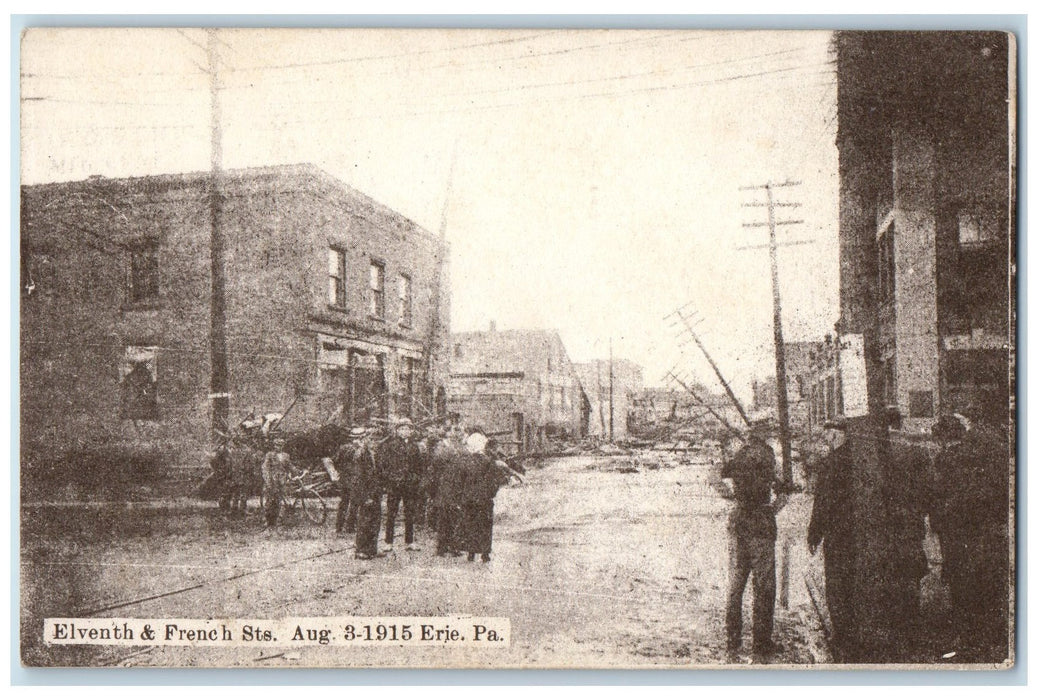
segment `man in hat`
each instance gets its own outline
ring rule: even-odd
[[[396,423],[393,436],[384,441],[379,447],[376,458],[385,479],[385,488],[387,495],[387,507],[385,527],[385,542],[387,550],[392,550],[395,537],[395,524],[401,501],[404,507],[405,543],[408,550],[417,549],[414,539],[414,525],[417,518],[423,482],[423,462],[419,446],[414,439],[414,430],[412,422],[404,417]]]
[[[929,568],[924,546],[927,517],[932,510],[933,483],[929,477],[929,457],[921,446],[913,443],[902,434],[902,414],[897,406],[888,406],[885,412],[887,428],[879,445],[879,455],[883,469],[882,495],[885,506],[886,534],[882,543],[886,545],[886,555],[881,562],[883,569],[881,577],[886,587],[885,597],[892,636],[883,660],[904,662],[917,661],[922,659],[921,583]]]
[[[774,452],[766,440],[769,425],[767,419],[752,421],[746,443],[722,469],[721,479],[732,479],[736,504],[729,517],[729,582],[727,594],[726,627],[727,649],[730,656],[737,655],[742,643],[742,606],[745,589],[751,572],[753,576],[753,656],[759,660],[766,660],[776,650],[772,638],[776,585],[775,574],[775,545],[777,529],[772,499],[772,488],[776,481]]]
[[[835,663],[846,663],[856,659],[851,645],[856,637],[853,594],[855,539],[851,482],[853,457],[846,439],[846,422],[841,418],[825,424],[826,438],[831,450],[821,462],[807,538],[810,553],[815,554],[820,544],[823,545],[826,601],[831,624],[830,645]]]
[[[1011,562],[1012,540],[1010,528],[1011,491],[1013,483],[1011,441],[1007,430],[1008,408],[990,400],[964,409],[966,425],[944,426],[944,434],[934,434],[946,439],[947,447],[936,458],[938,517],[936,522],[942,550],[942,577],[948,584],[951,601],[951,619],[957,658],[963,661],[998,663],[1009,657]]]
[[[336,533],[355,532],[357,519],[357,508],[358,504],[356,498],[351,499],[351,491],[355,491],[355,484],[357,477],[357,461],[361,456],[365,448],[364,441],[368,431],[362,427],[355,427],[350,430],[349,441],[340,446],[333,459],[333,463],[340,469],[340,500],[338,506],[336,520]]]
[[[372,559],[378,555],[378,537],[381,521],[381,510],[383,490],[383,483],[376,459],[375,451],[370,444],[369,439],[366,437],[359,440],[353,458],[351,501],[356,503],[355,557],[359,559]]]
[[[433,510],[435,516],[434,525],[437,533],[436,556],[455,556],[460,553],[463,498],[465,483],[465,472],[462,462],[465,451],[464,441],[466,437],[464,429],[459,425],[453,425],[448,429],[446,437],[438,443],[432,453],[430,481],[436,485],[431,489]]]

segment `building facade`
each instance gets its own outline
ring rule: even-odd
[[[1012,394],[1012,261],[1015,229],[1009,78],[1009,36],[1001,33],[911,32],[851,32],[838,36],[841,287],[842,332],[867,333],[876,339],[877,389],[885,406],[899,406],[908,430],[925,431],[940,413],[955,413],[978,403],[1008,411]]]
[[[480,427],[495,436],[499,442],[522,451],[532,451],[542,448],[549,437],[579,438],[587,424],[588,401],[558,333],[550,330],[497,330],[492,327],[487,331],[452,333],[450,348],[451,371],[448,398],[450,412],[468,427]]]
[[[197,465],[210,445],[211,309],[213,270],[210,242],[214,216],[224,239],[225,321],[231,423],[250,412],[287,411],[285,429],[313,427],[331,421],[358,423],[395,414],[421,418],[445,410],[449,301],[446,245],[442,239],[310,165],[226,171],[219,182],[218,207],[211,207],[209,173],[34,185],[22,187],[21,409],[23,446],[65,447],[86,434],[94,440],[168,446],[178,462]]]

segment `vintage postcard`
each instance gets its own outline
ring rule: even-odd
[[[1016,289],[1016,38],[1008,32],[484,29],[254,29],[204,28],[29,28],[20,39],[20,657],[25,667],[448,668],[1012,668],[1015,659]]]

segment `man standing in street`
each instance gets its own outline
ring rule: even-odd
[[[358,504],[355,495],[355,483],[357,479],[356,461],[363,453],[363,440],[368,432],[362,427],[356,427],[350,430],[350,440],[339,448],[332,461],[340,471],[340,499],[337,511],[336,522],[336,534],[355,532],[357,519]]]
[[[1012,599],[1010,595],[1013,580],[1011,516],[1013,477],[1012,445],[1008,431],[1008,410],[996,402],[990,400],[985,406],[967,408],[966,427],[960,424],[937,459],[937,525],[943,558],[942,575],[949,587],[956,658],[964,662],[1001,663],[1010,657]]]
[[[435,525],[437,533],[436,556],[456,555],[460,553],[460,530],[462,523],[462,499],[464,491],[464,472],[461,461],[465,449],[463,444],[464,430],[459,426],[454,426],[450,430],[446,439],[437,444],[432,456],[431,478],[435,483],[433,506],[436,516]]]
[[[357,502],[357,517],[355,543],[355,557],[359,559],[371,559],[378,555],[377,546],[381,518],[382,482],[373,451],[367,439],[362,439],[355,454],[354,471],[355,476],[351,498]]]
[[[821,543],[823,547],[826,603],[831,625],[830,646],[835,663],[846,663],[856,660],[852,645],[856,635],[855,629],[853,592],[854,578],[854,524],[851,482],[852,456],[846,438],[844,420],[838,420],[824,425],[832,449],[822,462],[815,493],[807,540],[810,553],[814,555]]]
[[[891,637],[888,641],[884,660],[902,662],[920,661],[925,658],[925,637],[921,615],[921,581],[928,572],[928,562],[924,547],[927,517],[932,511],[932,483],[928,475],[928,457],[922,446],[909,441],[902,433],[902,419],[899,407],[889,406],[885,415],[887,428],[879,444],[880,457],[884,470],[882,489],[886,510],[882,580]]]
[[[380,445],[376,458],[386,478],[387,506],[385,529],[385,542],[387,550],[392,550],[394,542],[396,517],[402,501],[404,509],[405,543],[407,549],[412,550],[417,548],[414,542],[414,526],[417,519],[423,481],[422,458],[418,445],[413,439],[413,425],[409,419],[405,418],[399,421],[395,427],[395,434]]]
[[[721,479],[732,479],[736,504],[729,517],[729,579],[726,616],[727,650],[730,658],[734,658],[742,644],[742,605],[745,588],[751,572],[753,576],[753,656],[756,661],[766,661],[776,649],[772,636],[776,586],[775,573],[775,545],[777,528],[772,498],[772,487],[776,480],[775,472],[776,462],[774,451],[766,442],[767,420],[751,422],[749,436],[745,444],[722,469]]]

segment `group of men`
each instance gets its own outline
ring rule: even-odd
[[[933,428],[933,451],[899,437],[902,423],[898,409],[888,409],[883,429],[874,433],[863,427],[859,434],[848,430],[845,420],[827,424],[831,449],[821,464],[806,541],[812,555],[821,547],[824,555],[826,601],[831,624],[830,644],[835,663],[908,662],[924,660],[920,604],[921,580],[930,572],[924,546],[928,524],[941,543],[941,578],[950,592],[950,634],[945,641],[956,661],[999,663],[1008,657],[1008,617],[1011,611],[1011,477],[1010,441],[995,410],[975,410],[971,417],[943,418]],[[753,656],[766,659],[777,649],[772,639],[775,591],[776,512],[782,508],[788,489],[777,479],[775,453],[767,441],[767,423],[753,423],[744,445],[724,466],[721,476],[732,480],[735,505],[729,516],[729,575],[726,628],[729,655],[736,654],[741,646],[743,597],[748,578],[753,575]],[[871,611],[867,629],[859,584],[866,574],[881,582],[880,611]],[[870,513],[868,531],[863,523],[866,513],[857,513],[855,493],[862,488],[877,488],[883,505],[878,513]],[[865,539],[879,558],[867,565],[859,554]],[[874,458],[881,468],[870,481],[860,461]]]
[[[481,430],[467,431],[458,424],[445,429],[433,428],[420,440],[410,419],[401,419],[394,424],[392,435],[383,438],[365,428],[353,428],[349,442],[341,446],[332,460],[340,475],[340,499],[336,520],[336,533],[355,533],[355,557],[368,560],[379,555],[378,540],[383,524],[383,500],[385,501],[384,551],[393,550],[397,517],[403,508],[405,547],[409,550],[417,549],[416,526],[428,525],[436,532],[436,553],[441,556],[456,556],[466,551],[471,562],[478,554],[483,562],[490,562],[493,526],[493,503],[498,489],[519,475],[496,455],[494,446]]]

